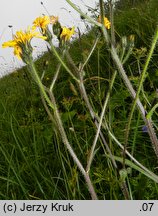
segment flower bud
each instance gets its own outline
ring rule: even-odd
[[[57,20],[56,24],[55,22],[52,27],[54,35],[56,35],[58,39],[59,39],[61,32],[62,29],[60,24]]]

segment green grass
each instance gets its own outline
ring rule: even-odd
[[[84,179],[68,152],[62,141],[60,133],[55,125],[47,114],[41,100],[41,96],[38,88],[25,66],[0,80],[0,191],[0,199],[91,199]],[[54,89],[54,93],[60,114],[68,139],[77,155],[85,168],[86,166],[90,151],[96,132],[96,128],[84,101],[81,96],[78,87],[76,83],[62,67]],[[141,4],[136,8],[123,11],[117,11],[115,21],[117,46],[123,36],[135,35],[135,48],[147,47],[147,52],[140,59],[132,53],[124,66],[127,74],[135,88],[137,88],[140,75],[138,65],[142,71],[154,35],[157,19],[157,14],[154,8],[158,8],[156,1],[151,1],[145,7]],[[122,164],[123,152],[114,141],[110,135],[107,129],[103,129],[103,134],[110,148],[112,153],[115,157],[118,168],[114,167],[111,160],[101,139],[99,137],[96,148],[96,154],[92,163],[90,174],[94,187],[99,199],[125,199],[120,186],[122,180],[118,173],[123,168]],[[90,102],[95,112],[100,116],[103,106],[115,68],[104,40],[101,37],[88,63],[85,68],[86,74],[84,78],[84,82]],[[117,73],[104,118],[103,123],[108,122],[109,130],[113,133],[119,142],[124,146],[125,140],[125,131],[132,105],[132,100],[119,74]],[[157,166],[157,159],[153,150],[149,136],[141,130],[144,124],[139,112],[135,109],[130,127],[129,139],[127,149],[142,164],[151,171],[158,175]],[[155,180],[146,175],[146,173],[133,165],[129,157],[126,157],[126,168],[131,168],[125,180],[132,193],[131,198],[136,199],[157,199],[158,191],[158,186]],[[148,68],[148,74],[143,85],[144,96],[141,91],[140,98],[147,110],[151,108],[147,102],[146,97],[151,104],[156,98],[155,94],[157,86],[157,69],[158,71],[157,58],[157,46]],[[88,34],[82,36],[80,40],[75,40],[72,44],[69,52],[76,66],[85,60],[93,44],[96,37],[96,29],[92,29]],[[44,85],[49,86],[52,78],[55,73],[58,62],[54,55],[47,52],[35,62],[40,77],[45,69],[45,75],[43,81]],[[153,113],[153,119],[156,126],[157,124],[157,114]],[[65,61],[71,70],[73,66],[66,60]],[[45,61],[49,61],[47,67],[44,66]]]

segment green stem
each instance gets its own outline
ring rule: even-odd
[[[100,12],[101,22],[104,27],[104,2],[101,0],[99,0]]]
[[[140,111],[138,114],[136,126],[134,131],[134,135],[132,143],[132,148],[131,153],[132,157],[134,154],[136,143],[136,139],[139,132],[138,128],[140,123],[140,119],[141,115],[140,117]]]
[[[30,71],[32,74],[37,84],[38,85],[41,92],[48,104],[53,110],[55,109],[47,94],[46,93],[45,89],[42,83],[40,78],[39,77],[35,67],[34,63],[32,59],[30,59],[28,66],[30,70]]]
[[[156,103],[148,113],[146,117],[148,119],[150,119],[153,114],[153,113],[156,109],[158,106],[158,102],[157,105]]]
[[[138,108],[140,111],[143,119],[145,123],[148,128],[148,133],[150,137],[151,142],[156,155],[158,158],[158,140],[153,127],[153,123],[150,119],[146,119],[146,112],[139,98],[139,96],[136,101],[135,99]],[[123,79],[127,88],[131,95],[134,100],[136,96],[136,93],[130,81],[127,76],[123,67],[117,54],[116,50],[112,45],[111,54],[113,59],[119,71],[119,72]]]
[[[100,37],[101,36],[98,36],[95,41],[93,45],[87,58],[81,67],[80,71],[83,71],[84,68],[88,62],[95,49]]]
[[[149,170],[139,162],[126,150],[126,154],[129,156],[132,161],[142,169],[150,176],[151,176],[150,178],[154,180],[154,181],[158,183],[158,176],[154,174],[154,173]],[[108,132],[111,137],[122,150],[124,150],[124,147],[117,139],[109,129],[106,123],[106,127],[108,131]],[[123,162],[123,159],[122,160]]]
[[[69,62],[72,66],[76,74],[79,74],[80,81],[79,86],[79,88],[81,95],[83,98],[89,111],[92,118],[94,122],[97,129],[98,129],[99,124],[96,118],[95,118],[96,116],[94,111],[91,105],[88,97],[87,94],[84,84],[83,79],[83,71],[81,67],[80,71],[76,66],[68,52],[67,51],[67,55],[66,56]],[[112,156],[112,155],[111,151],[107,143],[101,130],[99,128],[99,133],[102,141],[110,155]],[[111,156],[111,159],[115,168],[117,167],[116,163],[115,162]],[[90,170],[86,171],[89,172],[89,171]]]
[[[154,181],[154,182],[158,183],[158,176],[153,173],[150,171],[146,169],[147,170],[145,170],[139,166],[136,165],[129,160],[126,159],[125,162],[126,165],[138,171]],[[120,162],[123,163],[123,159],[122,158],[117,156],[112,156],[116,159],[115,160]],[[110,155],[106,155],[109,157],[110,157]]]
[[[66,0],[71,7],[75,9],[73,10],[75,10],[82,16],[86,19],[91,23],[99,27],[103,26],[101,24],[97,22],[93,19],[84,13],[74,4],[69,0]]]
[[[116,41],[115,36],[114,21],[114,5],[113,0],[110,0],[109,3],[110,11],[110,15],[111,29],[111,42],[115,48]]]
[[[135,111],[136,103],[137,105],[137,100],[139,99],[139,95],[141,91],[143,85],[143,81],[144,82],[147,70],[150,60],[151,59],[157,42],[158,38],[158,30],[157,28],[156,33],[154,37],[150,51],[148,56],[143,70],[141,74],[140,80],[137,92],[136,91],[136,96],[135,96],[131,110],[128,121],[126,133],[125,148],[126,148],[128,140],[130,128],[131,123],[134,111]],[[156,153],[158,157],[158,150],[156,147]],[[150,113],[148,113],[148,118],[150,115]],[[156,108],[156,105],[155,106]]]
[[[112,88],[116,77],[117,71],[114,71],[114,73],[112,77],[108,92],[106,96],[106,97],[103,107],[99,121],[99,124],[98,125],[96,134],[94,140],[91,150],[89,158],[87,165],[87,169],[86,167],[87,172],[89,172],[91,165],[92,162],[94,157],[94,153],[98,138],[100,133],[101,127],[105,113],[106,109],[109,99]],[[113,162],[115,166],[116,167],[117,167],[116,162],[113,160]],[[111,154],[111,159],[113,159],[113,156]]]
[[[61,63],[59,63],[59,64],[56,71],[51,84],[49,89],[51,90],[49,91],[52,91],[54,87],[56,81],[59,75],[59,74],[61,67]]]
[[[51,49],[55,55],[56,57],[65,69],[71,76],[75,81],[79,83],[79,81],[74,75],[65,63],[56,50],[54,46],[51,41],[49,42]]]
[[[64,129],[63,124],[60,117],[56,103],[55,98],[53,94],[53,93],[48,90],[50,98],[51,98],[51,100],[55,107],[56,108],[54,112],[55,119],[58,126],[59,131],[61,135],[63,143],[64,143],[68,150],[74,161],[78,167],[80,171],[83,175],[87,184],[89,192],[90,192],[92,199],[96,200],[98,199],[96,194],[92,183],[88,173],[85,170],[83,166],[75,153],[68,140],[66,133]]]
[[[38,75],[33,62],[30,58],[29,64],[30,65],[28,65],[31,71],[36,82],[39,87],[42,94],[49,105],[52,109],[53,109],[56,122],[60,133],[64,144],[65,144],[68,150],[74,161],[77,165],[79,169],[83,175],[87,184],[89,192],[90,192],[92,199],[97,199],[97,195],[96,194],[92,183],[88,173],[85,170],[83,166],[79,160],[77,156],[73,150],[69,142],[63,126],[62,123],[58,110],[54,96],[52,92],[49,91],[51,90],[47,90],[49,94],[50,98],[50,100],[46,93],[45,89]]]

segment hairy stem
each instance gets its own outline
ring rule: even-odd
[[[132,122],[133,113],[134,113],[137,102],[138,99],[143,85],[143,83],[145,79],[146,74],[148,66],[153,54],[158,38],[158,28],[156,31],[155,37],[153,39],[152,45],[148,56],[143,70],[141,74],[140,80],[136,94],[135,98],[134,99],[133,103],[129,117],[126,131],[125,140],[125,148],[123,149],[126,149],[127,148],[128,140],[130,130],[131,120]],[[155,152],[158,158],[158,150],[154,144],[154,146]],[[124,154],[124,159],[125,157],[125,152]],[[147,122],[148,122],[147,118],[146,121]]]
[[[52,92],[50,92],[49,88],[47,91],[49,94],[49,98],[48,95],[47,96],[45,88],[43,85],[38,75],[33,62],[30,58],[29,69],[32,71],[30,71],[32,74],[41,92],[42,96],[47,102],[52,109],[54,114],[55,121],[57,125],[59,131],[62,138],[62,140],[68,150],[74,161],[78,167],[80,171],[83,175],[87,184],[88,189],[91,195],[92,199],[97,199],[97,195],[96,194],[92,183],[88,173],[85,170],[71,146],[69,142],[65,131],[60,117],[56,103],[55,98]],[[46,110],[49,114],[52,117],[48,111],[46,104],[44,103]]]
[[[49,42],[51,49],[55,55],[58,60],[62,65],[65,69],[71,76],[76,82],[80,82],[79,81],[76,77],[71,71],[65,63],[58,53],[56,49],[52,43],[51,41]]]
[[[58,111],[56,103],[55,98],[52,92],[49,91],[49,94],[52,102],[55,106],[54,116],[58,126],[59,131],[61,135],[63,143],[64,143],[68,150],[74,161],[78,167],[80,171],[83,175],[87,184],[89,192],[90,192],[92,199],[96,200],[97,199],[97,195],[96,194],[92,183],[88,173],[85,170],[83,166],[79,160],[77,156],[71,146],[69,142],[65,131],[61,120],[60,115]]]
[[[96,26],[100,27],[102,31],[107,44],[108,46],[109,44],[109,50],[116,66],[127,88],[133,99],[135,99],[136,95],[136,93],[131,83],[126,74],[122,64],[117,54],[117,52],[112,43],[111,48],[110,46],[110,40],[107,31],[103,25],[95,21],[90,17],[85,14],[78,8],[69,0],[66,0],[72,7],[86,19],[91,23],[96,25]],[[145,118],[147,113],[142,104],[139,98],[138,98],[136,102],[137,106],[141,113],[141,115],[145,123],[148,128],[148,133],[150,137],[151,142],[156,155],[158,158],[158,140],[153,127],[153,122],[150,120]]]
[[[47,102],[50,107],[54,110],[54,106],[50,100],[41,81],[41,80],[37,72],[34,64],[32,59],[30,59],[28,66],[29,69],[35,81],[39,87],[39,88],[41,92],[41,93]]]
[[[68,52],[67,55],[66,55],[69,62],[72,66],[73,68],[76,72],[77,75],[78,73],[79,79],[80,81],[78,85],[79,85],[79,87],[80,93],[85,102],[88,109],[90,113],[92,120],[93,120],[96,127],[99,132],[100,137],[107,150],[109,153],[110,156],[111,154],[111,159],[113,164],[116,169],[117,167],[115,160],[113,159],[111,151],[107,143],[101,130],[101,129],[98,130],[99,125],[98,121],[99,122],[96,118],[95,112],[94,111],[91,105],[88,97],[87,94],[84,84],[83,79],[83,71],[79,70],[74,63],[70,55],[69,54]],[[87,172],[91,171],[88,169],[90,168],[88,164],[88,167],[86,168]],[[95,149],[94,147],[93,152]],[[92,159],[93,158],[89,159],[92,160]],[[106,102],[107,103],[108,99]],[[94,155],[93,156],[94,158]]]

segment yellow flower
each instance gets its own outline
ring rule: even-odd
[[[6,42],[5,41],[2,45],[3,48],[9,47],[13,47],[14,49],[14,55],[16,55],[20,60],[23,56],[23,52],[24,50],[27,54],[28,53],[32,52],[32,48],[30,44],[31,39],[34,37],[41,38],[45,40],[46,39],[48,38],[45,37],[40,35],[40,33],[29,30],[31,29],[29,27],[25,32],[21,30],[16,32],[17,33],[13,36],[13,40]]]
[[[50,24],[54,24],[58,22],[58,16],[52,16],[48,17],[50,18]]]
[[[60,38],[65,41],[70,40],[70,38],[71,38],[74,33],[75,35],[75,27],[72,28],[62,27],[62,31],[60,35]]]
[[[43,33],[45,33],[45,31],[47,27],[51,22],[51,20],[49,16],[40,16],[42,17],[37,17],[33,22],[33,29],[37,29],[35,28],[40,27]]]
[[[104,17],[104,24],[105,28],[110,29],[111,25],[111,24],[107,17]],[[98,17],[98,22],[101,23],[101,16]]]
[[[42,39],[46,40],[46,37],[40,35],[40,33],[29,30],[31,29],[29,27],[28,30],[24,32],[22,31],[17,31],[15,37],[14,35],[14,40],[19,43],[26,44],[28,42],[30,42],[33,37],[41,38]]]
[[[11,47],[15,48],[14,49],[14,55],[18,56],[16,57],[20,59],[21,59],[21,56],[22,52],[21,48],[18,44],[16,40],[12,40],[12,41],[5,42],[2,44],[2,48]]]

